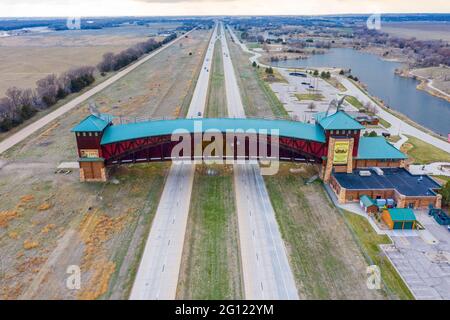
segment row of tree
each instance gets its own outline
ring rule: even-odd
[[[126,66],[135,61],[145,54],[146,54],[160,47],[164,44],[176,38],[176,32],[167,37],[163,40],[158,42],[153,39],[138,43],[131,47],[120,52],[116,54],[109,52],[103,55],[103,60],[96,66],[100,72],[105,72],[116,71]]]
[[[69,70],[58,77],[54,74],[49,75],[44,78],[37,81],[35,89],[20,89],[16,87],[9,88],[6,92],[5,97],[0,99],[0,132],[5,132],[18,125],[30,118],[38,111],[51,107],[69,94],[78,92],[90,85],[95,81],[94,73],[96,68],[91,66],[84,66]],[[156,49],[176,38],[176,33],[174,33],[159,42],[152,39],[137,44],[117,54],[111,53],[106,53],[103,57],[103,61],[96,67],[101,72],[116,71],[128,65],[132,62],[138,59],[143,55]]]
[[[37,111],[45,109],[52,106],[59,100],[67,96],[68,94],[78,92],[93,83],[95,80],[94,74],[95,68],[88,66],[81,67],[72,69],[62,74],[58,77],[53,74],[49,75],[44,78],[37,81],[35,89],[20,89],[16,87],[9,88],[6,92],[5,97],[0,99],[0,131],[7,131],[33,116]]]
[[[373,44],[379,46],[387,48],[396,48],[400,49],[403,55],[410,58],[414,61],[413,65],[417,67],[423,67],[438,66],[442,64],[449,66],[450,64],[450,45],[448,42],[440,40],[418,40],[414,37],[408,39],[395,37],[383,32],[373,30],[368,31],[364,28],[355,30],[355,35],[357,39],[354,43],[355,45],[363,47]],[[385,52],[385,56],[389,54]]]

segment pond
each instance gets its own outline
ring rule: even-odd
[[[410,78],[405,78],[395,75],[394,70],[402,66],[400,63],[382,60],[378,56],[371,54],[362,52],[348,48],[335,48],[324,54],[311,56],[310,58],[302,60],[288,60],[271,63],[275,66],[284,67],[338,67],[352,70],[352,74],[357,77],[368,86],[368,90],[371,94],[380,98],[393,109],[403,113],[416,122],[439,134],[446,136],[450,133],[450,103],[443,99],[438,98],[416,88],[418,81]]]

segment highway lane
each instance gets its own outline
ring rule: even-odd
[[[287,251],[281,236],[270,199],[258,164],[236,164],[234,167],[235,175],[234,175],[241,253],[245,295],[246,299],[299,299],[295,282],[288,260]],[[221,40],[224,57],[224,66],[228,113],[230,117],[245,118],[245,112],[242,102],[225,35],[225,31],[221,22]]]
[[[45,116],[27,126],[4,140],[0,144],[0,154],[19,143],[35,132],[42,128],[54,120],[82,103],[112,84],[126,75],[162,51],[176,43],[190,33],[194,30],[192,30],[175,39],[171,42],[154,51],[118,73],[67,103]]]
[[[171,167],[164,188],[152,225],[150,232],[132,289],[130,296],[130,300],[168,300],[175,299],[183,248],[194,177],[195,167],[194,163],[180,164],[173,163]],[[212,34],[187,115],[189,117],[202,118],[205,109],[209,82],[209,72],[211,68],[215,42],[217,37],[217,25]]]

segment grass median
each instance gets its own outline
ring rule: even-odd
[[[197,166],[196,171],[189,215],[179,281],[177,292],[177,299],[198,299],[202,300],[219,299],[243,299],[243,286],[240,269],[240,259],[237,220],[234,198],[233,175],[231,167],[223,166],[210,166],[203,165]]]

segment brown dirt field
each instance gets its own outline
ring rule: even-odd
[[[127,299],[151,223],[168,169],[169,163],[149,164],[121,167],[111,171],[111,176],[117,178],[120,184],[106,183],[79,183],[77,170],[69,174],[55,174],[56,166],[62,161],[76,161],[75,138],[69,130],[88,114],[85,103],[52,123],[2,155],[0,174],[0,247],[0,299]],[[173,67],[194,71],[207,44],[208,32],[196,31],[187,39],[182,39],[183,47],[182,51],[176,45],[164,51],[95,97],[102,112],[116,113],[113,102],[127,98],[145,94],[153,88],[159,89],[150,100],[137,100],[131,105],[122,104],[121,112],[133,115],[145,113],[153,114],[157,109],[161,114],[170,115],[173,107],[173,100],[182,101],[185,97],[193,73],[178,73],[178,79],[171,72]],[[81,269],[81,290],[70,290],[66,288],[67,268],[71,265],[78,265]],[[190,59],[186,58],[188,51],[197,52]],[[128,88],[132,91],[117,92],[118,88]],[[24,248],[24,241],[29,249]]]
[[[450,25],[445,23],[383,23],[382,26],[382,31],[398,37],[406,38],[410,38],[414,37],[419,40],[441,40],[445,41],[450,42]]]
[[[34,88],[36,81],[52,73],[59,74],[71,68],[86,65],[97,65],[101,60],[102,55],[107,52],[118,52],[125,49],[138,42],[146,40],[153,29],[142,27],[134,27],[122,28],[118,27],[101,30],[66,31],[29,35],[25,35],[0,38],[0,96],[2,96],[9,87],[16,86],[22,88]]]
[[[428,68],[414,69],[409,72],[413,74],[423,78],[433,80],[433,86],[442,91],[450,95],[450,67],[430,67]],[[424,83],[420,85],[425,87],[425,89],[434,90],[428,87],[426,82],[422,82]]]

